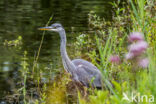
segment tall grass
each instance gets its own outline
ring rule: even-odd
[[[30,65],[28,61],[30,59],[27,56],[27,51],[24,51],[24,56],[22,57],[21,68],[22,66],[21,71],[21,75],[22,75],[21,77],[22,81],[20,81],[21,85],[24,85],[20,87],[16,93],[19,93],[17,94],[19,98],[21,97],[22,99],[18,99],[20,100],[16,102],[20,103],[21,102],[25,104],[29,104],[30,102],[33,103],[38,104],[40,103],[45,104],[46,100],[46,93],[47,87],[46,89],[46,84],[43,84],[43,86],[40,85],[42,85],[41,80],[40,82],[42,75],[41,77],[42,72],[37,66],[38,61],[40,53],[44,39],[45,31],[44,31],[42,36],[40,44],[38,49],[37,54],[34,58],[34,62],[32,67],[30,67]],[[44,26],[48,26],[53,17],[53,14],[49,19],[46,25]],[[35,93],[37,97],[38,95],[38,100],[33,98],[34,97],[34,93]],[[14,99],[14,98],[15,97],[11,98]],[[18,40],[17,42],[19,42]]]
[[[34,59],[33,69],[31,70],[33,70],[32,73],[34,73],[35,68],[37,64],[37,62],[39,58],[40,53],[42,46],[44,38],[45,32],[44,30],[42,36],[41,40],[37,53],[36,57]],[[52,21],[53,17],[53,16],[52,14],[45,26],[48,26],[51,21]]]
[[[88,55],[91,56],[98,56],[98,58],[96,57],[90,57],[93,61],[95,65],[97,65],[100,70],[102,71],[103,75],[104,85],[108,87],[108,89],[103,89],[105,90],[99,91],[95,90],[95,94],[90,95],[89,98],[89,102],[84,99],[80,98],[79,97],[80,104],[131,104],[135,103],[142,104],[152,103],[155,103],[152,101],[156,96],[156,89],[154,88],[156,85],[155,81],[156,79],[156,75],[155,77],[156,71],[155,69],[156,65],[156,46],[153,44],[156,44],[156,35],[154,35],[156,32],[153,25],[152,20],[153,22],[155,17],[154,17],[150,14],[154,11],[153,10],[151,6],[153,2],[148,2],[152,0],[136,0],[134,1],[130,0],[130,2],[127,1],[129,5],[127,5],[122,9],[119,8],[119,6],[115,5],[116,11],[120,10],[122,11],[123,9],[123,12],[116,12],[116,17],[113,18],[112,25],[111,25],[103,20],[96,16],[98,18],[89,19],[90,24],[91,24],[96,27],[99,26],[104,26],[99,29],[95,31],[95,37],[92,42],[96,41],[97,49],[93,50],[94,51],[89,53],[95,55]],[[125,61],[124,56],[127,51],[127,47],[128,43],[127,40],[127,36],[130,32],[134,32],[135,31],[143,32],[149,44],[149,47],[147,51],[147,55],[150,61],[149,67],[146,69],[141,69],[136,66],[133,66],[134,61]],[[120,65],[111,64],[109,61],[109,57],[113,54],[116,54],[121,56],[122,62]],[[132,94],[136,94],[137,98],[134,102],[132,98],[131,100]],[[132,71],[132,67],[136,67],[139,71]],[[138,97],[143,95],[147,95],[148,96],[144,96],[144,100]],[[126,95],[129,100],[125,100],[123,99]],[[101,28],[105,29],[106,33],[102,31]],[[90,14],[89,16],[91,17],[95,17],[94,15]],[[124,21],[126,20],[130,20],[131,22],[129,25],[129,21]],[[118,0],[118,4],[120,4],[120,0]],[[106,82],[108,81],[112,82],[110,83],[112,84]],[[107,27],[107,29],[104,28]],[[124,16],[127,15],[129,16]],[[100,31],[100,36],[99,34]],[[106,42],[105,40],[106,37]],[[151,98],[154,97],[153,99]]]
[[[27,53],[25,50],[22,64],[22,68],[23,72],[22,70],[23,81],[23,85],[22,89],[23,93],[23,100],[24,104],[27,104],[26,97],[27,92],[26,87],[26,83],[28,71],[28,67],[27,58]]]

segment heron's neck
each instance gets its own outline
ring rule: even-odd
[[[66,70],[72,74],[74,73],[72,72],[76,69],[74,64],[72,62],[68,56],[66,49],[66,43],[67,39],[66,41],[66,35],[64,30],[59,33],[61,38],[61,45],[60,49],[63,63],[65,70]]]

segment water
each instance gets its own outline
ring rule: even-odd
[[[88,23],[88,14],[92,9],[98,15],[106,19],[111,19],[111,10],[112,6],[108,3],[114,0],[55,0],[0,0],[0,99],[4,97],[7,93],[13,91],[11,90],[16,89],[16,84],[20,78],[21,60],[25,51],[28,51],[29,65],[33,63],[34,56],[37,52],[40,42],[42,36],[42,32],[37,30],[38,26],[39,27],[45,26],[50,16],[54,15],[51,23],[58,22],[62,24],[65,28],[67,33],[68,43],[68,52],[70,49],[70,56],[75,53],[71,48],[76,36],[76,33],[83,32],[87,31]],[[56,72],[48,69],[58,69],[62,67],[61,59],[59,49],[59,35],[55,33],[46,32],[45,38],[44,40],[39,59],[39,67],[44,68],[44,76],[49,76],[49,71],[51,71],[54,76]],[[6,46],[3,44],[5,40],[13,40],[17,39],[19,35],[23,37],[22,44],[17,47],[11,46]]]

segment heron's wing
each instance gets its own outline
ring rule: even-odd
[[[75,59],[71,61],[75,64],[73,65],[79,66],[77,65],[82,65],[83,63],[83,65],[91,67],[95,70],[99,70],[96,66],[89,62],[85,60],[81,59]]]
[[[80,81],[84,84],[88,86],[92,81],[92,85],[96,87],[101,87],[101,72],[97,69],[98,68],[89,62],[81,59],[76,59],[72,61],[75,65],[76,66],[76,70],[75,73],[77,74],[79,81]]]

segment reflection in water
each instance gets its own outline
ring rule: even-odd
[[[70,31],[81,32],[87,31],[87,25],[88,27],[87,21],[88,13],[92,10],[99,15],[106,18],[106,19],[110,19],[111,15],[110,16],[111,5],[107,4],[111,0],[91,0],[93,1],[87,0],[47,0],[0,0],[0,27],[0,85],[0,98],[15,88],[17,80],[20,80],[21,61],[25,50],[28,51],[29,64],[32,65],[34,59],[34,55],[37,51],[39,46],[42,34],[37,28],[45,25],[49,18],[53,13],[54,17],[51,23],[60,22],[65,28],[67,32],[68,44],[73,43],[75,35]],[[43,81],[47,81],[49,76],[54,76],[59,70],[62,64],[61,61],[59,49],[59,38],[58,34],[52,33],[47,32],[44,40],[39,60],[38,68],[43,69],[44,74],[43,75]],[[5,40],[12,40],[16,39],[20,34],[23,38],[23,43],[21,48],[13,47],[8,47],[2,45]],[[72,48],[70,48],[70,52],[72,55]],[[66,47],[68,48],[72,46]]]
[[[3,71],[9,71],[9,67],[8,66],[4,66],[3,69]]]
[[[8,63],[10,62],[4,62],[3,65],[6,65],[4,66],[2,67],[2,71],[5,71],[3,72],[7,71],[6,72],[9,71],[9,66],[6,66],[10,64]]]

